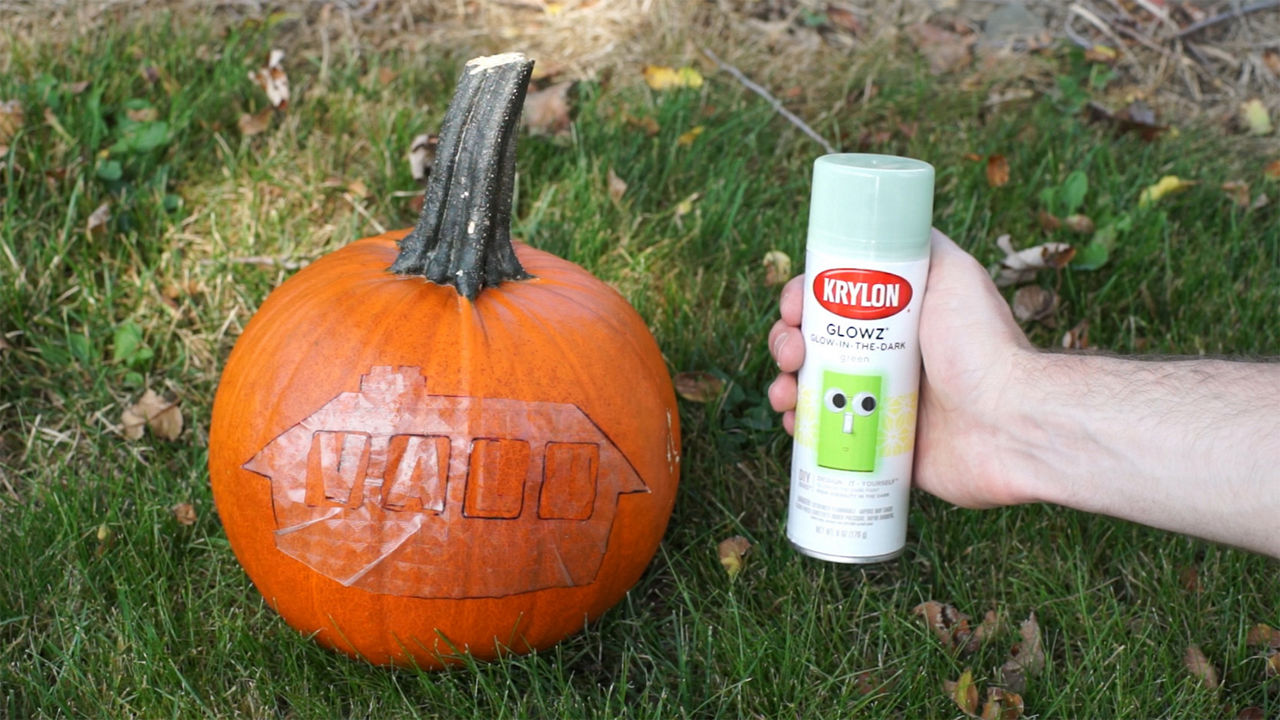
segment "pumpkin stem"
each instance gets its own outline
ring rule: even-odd
[[[439,134],[436,163],[432,169],[420,218],[412,232],[400,240],[400,252],[390,269],[394,273],[421,275],[434,283],[451,285],[462,295],[473,301],[485,287],[530,277],[516,258],[510,237],[510,222],[515,170],[515,151],[519,118],[534,63],[518,52],[475,58],[465,65]]]

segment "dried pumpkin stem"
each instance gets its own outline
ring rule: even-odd
[[[530,277],[516,258],[510,239],[510,221],[515,172],[515,152],[519,118],[534,62],[517,52],[473,59],[465,65],[444,119],[422,212],[415,229],[401,240],[399,254],[389,270],[396,273],[421,275],[434,283],[451,285],[464,297],[474,300],[485,287]]]

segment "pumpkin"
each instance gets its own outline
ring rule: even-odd
[[[305,267],[273,291],[247,325],[228,357],[215,398],[209,443],[209,466],[214,499],[231,547],[262,596],[290,625],[323,645],[374,663],[440,668],[467,654],[482,659],[548,647],[580,629],[622,598],[638,579],[658,548],[675,499],[680,451],[676,399],[662,355],[641,317],[618,293],[575,264],[511,240],[509,232],[518,119],[533,64],[516,53],[475,59],[466,65],[445,118],[423,209],[416,227],[355,241]]]

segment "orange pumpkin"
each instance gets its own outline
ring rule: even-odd
[[[533,63],[508,54],[468,62],[445,120],[422,215],[417,227],[357,241],[307,266],[272,292],[245,329],[227,361],[214,403],[209,462],[214,498],[232,549],[263,596],[291,625],[329,647],[375,662],[440,667],[461,651],[482,659],[551,646],[613,606],[638,579],[657,549],[675,500],[680,448],[675,397],[662,355],[642,319],[619,294],[571,262],[509,240],[509,222],[517,119]]]

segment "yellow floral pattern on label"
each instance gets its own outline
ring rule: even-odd
[[[890,397],[884,408],[879,431],[878,456],[885,457],[908,453],[913,450],[917,413],[917,393],[912,393]]]

